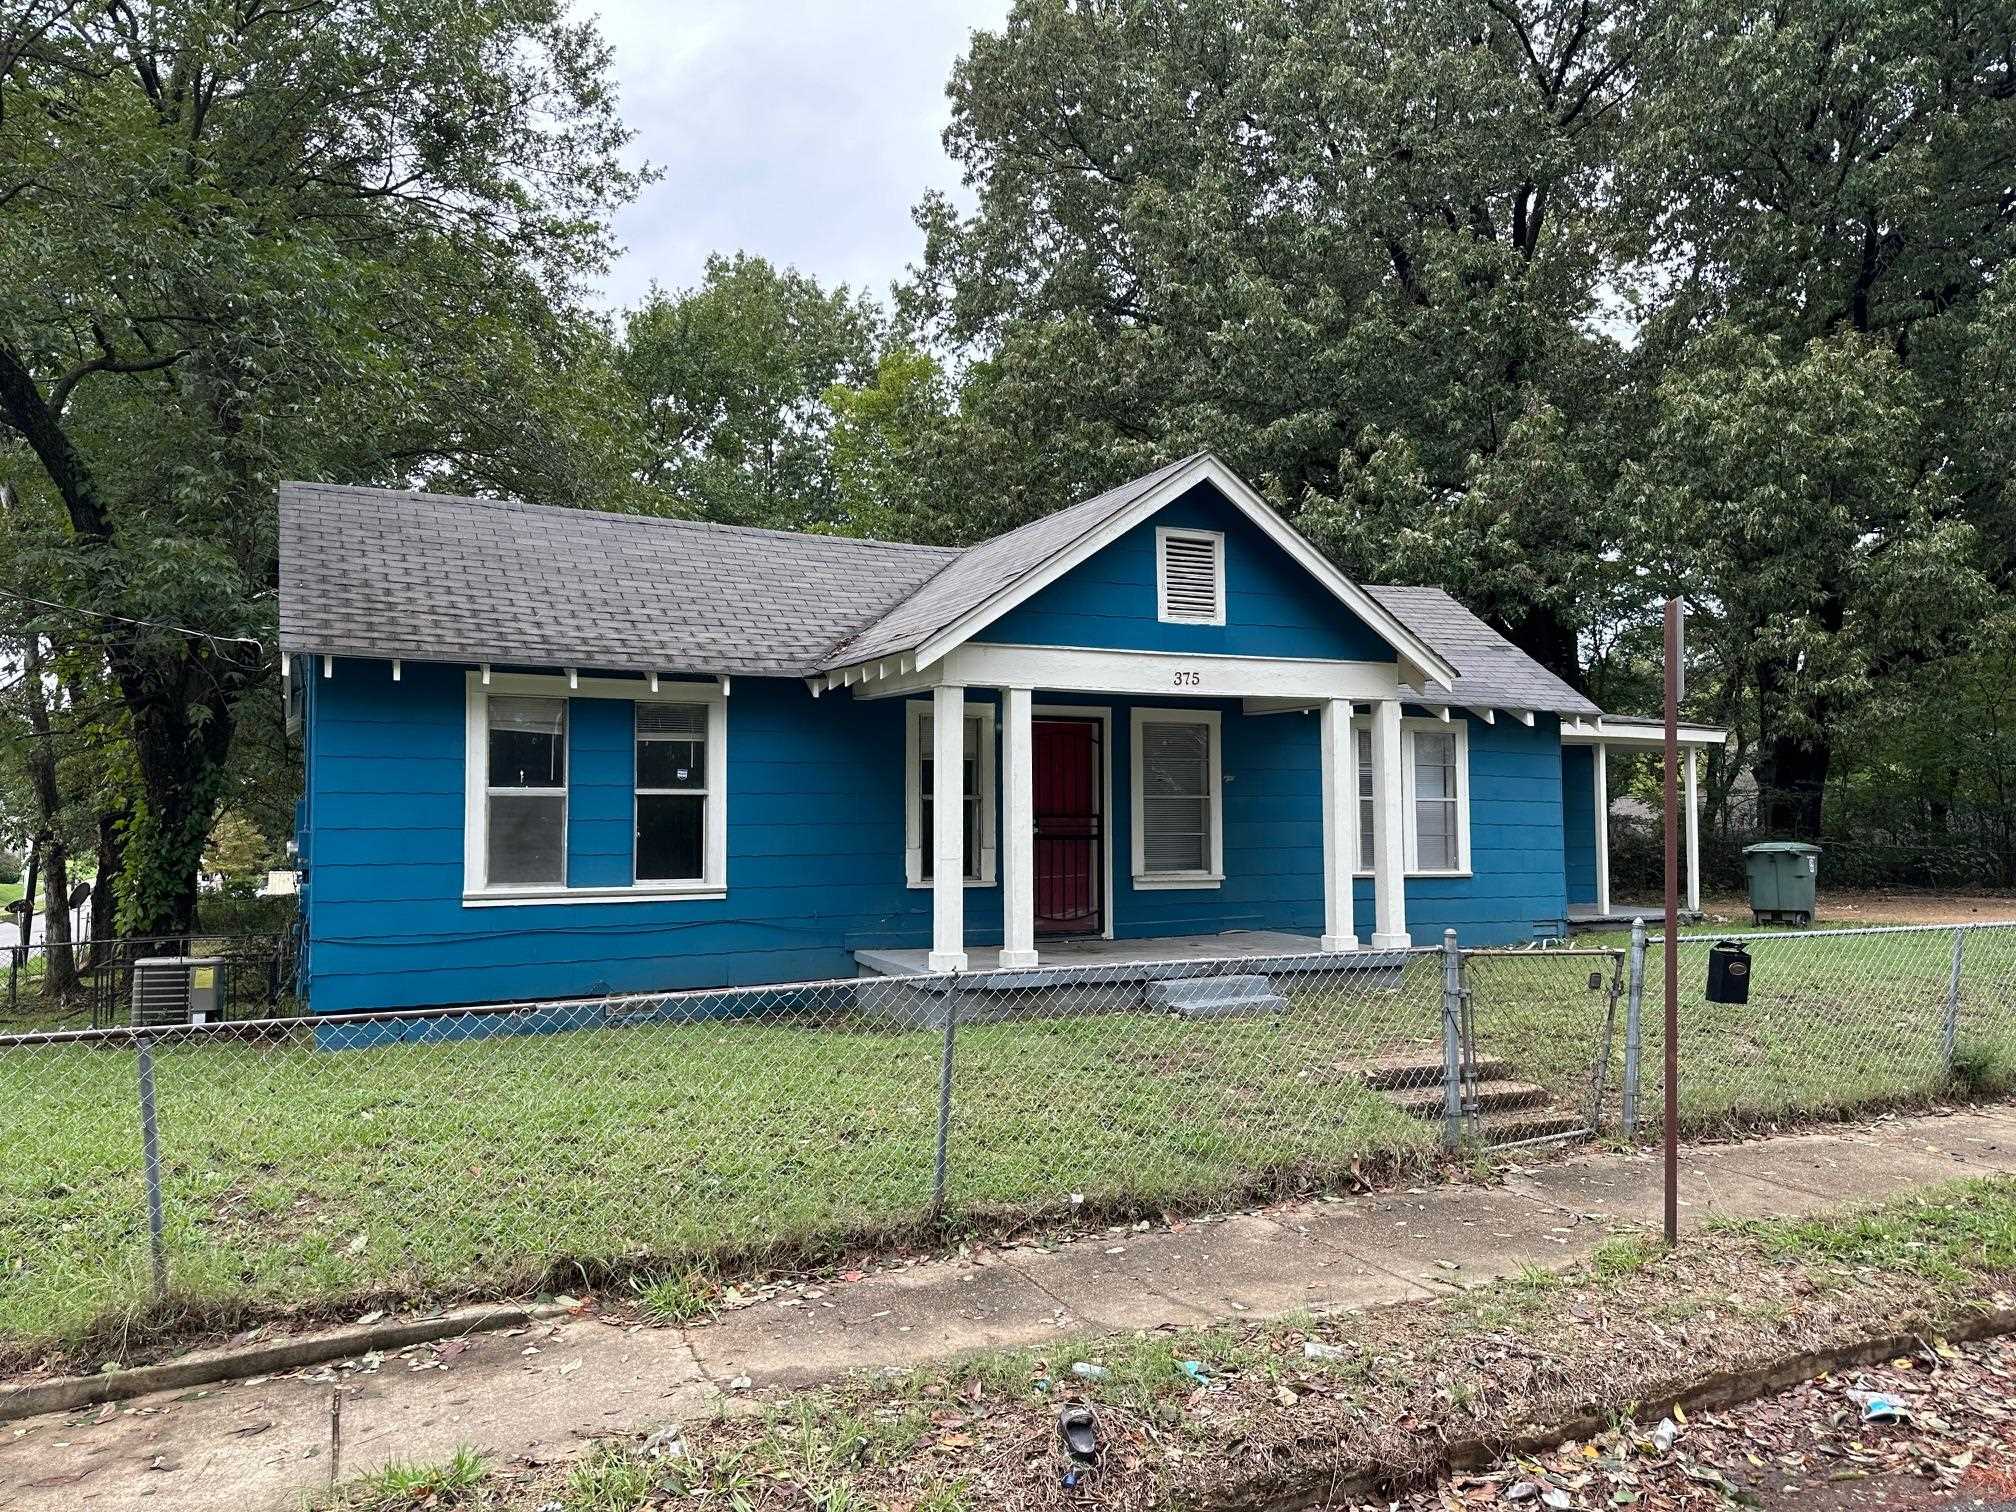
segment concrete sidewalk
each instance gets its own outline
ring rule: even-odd
[[[1334,1312],[1435,1296],[1535,1266],[1559,1268],[1586,1257],[1617,1226],[1658,1224],[1662,1167],[1652,1155],[1587,1154],[1522,1171],[1501,1187],[1452,1186],[1298,1204],[1184,1224],[1173,1231],[1101,1233],[1050,1249],[1002,1249],[799,1290],[682,1332],[587,1317],[415,1348],[354,1373],[329,1367],[0,1425],[0,1509],[147,1507],[152,1512],[215,1507],[288,1508],[331,1479],[331,1383],[343,1380],[342,1475],[396,1460],[439,1461],[466,1443],[499,1460],[564,1458],[592,1439],[703,1412],[745,1376],[758,1388],[804,1385],[860,1368],[904,1366],[987,1346],[1038,1345],[1060,1334],[1199,1324],[1306,1309]],[[1682,1221],[1805,1214],[1966,1176],[2016,1171],[2016,1106],[1684,1151]]]

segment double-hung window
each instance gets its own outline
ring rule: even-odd
[[[1215,711],[1135,709],[1132,717],[1133,873],[1136,887],[1216,886],[1222,879],[1222,771],[1219,714]]]
[[[1469,872],[1468,773],[1468,724],[1424,719],[1403,720],[1401,739],[1401,764],[1403,825],[1401,838],[1406,873],[1412,875],[1460,875]],[[1371,874],[1376,866],[1374,732],[1367,722],[1354,730],[1358,803],[1358,874]]]
[[[969,704],[964,720],[961,785],[963,877],[970,885],[992,884],[997,873],[993,706]],[[907,875],[910,886],[929,886],[935,874],[935,799],[934,722],[930,703],[921,700],[910,703],[906,743],[906,783]]]
[[[708,734],[709,708],[704,704],[643,702],[635,706],[636,835],[634,876],[637,881],[700,881],[706,876],[709,790]]]
[[[532,697],[494,697],[488,700],[484,880],[490,887],[564,886],[566,877],[567,789],[565,699]]]
[[[463,903],[467,907],[613,903],[718,898],[727,892],[727,690],[713,681],[663,680],[654,688],[645,679],[470,671],[466,678]]]

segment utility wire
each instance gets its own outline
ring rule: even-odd
[[[225,636],[163,621],[127,616],[105,611],[87,609],[46,600],[7,589],[0,589],[0,596],[22,603],[58,612],[115,621],[140,627],[163,630],[222,645],[245,644],[263,650],[263,644],[258,638],[247,636]]]

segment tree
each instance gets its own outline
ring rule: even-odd
[[[919,207],[928,250],[904,314],[936,339],[986,358],[962,397],[962,424],[992,440],[986,499],[1001,526],[1196,447],[1214,447],[1290,512],[1303,511],[1348,569],[1374,577],[1435,578],[1448,563],[1479,564],[1458,583],[1469,600],[1552,667],[1578,676],[1576,633],[1609,589],[1592,569],[1616,543],[1608,510],[1614,451],[1602,442],[1624,355],[1595,325],[1611,257],[1613,164],[1642,23],[1628,0],[1433,0],[1428,4],[1205,0],[1151,7],[1021,0],[999,34],[979,34],[954,72],[948,147],[979,192],[978,212],[963,218],[941,197]]]
[[[46,598],[78,611],[123,702],[133,781],[122,926],[155,935],[193,925],[199,856],[220,800],[241,703],[273,683],[274,485],[284,475],[523,489],[544,498],[621,497],[626,458],[606,399],[606,338],[578,312],[578,279],[606,259],[606,210],[634,191],[607,77],[608,53],[590,26],[564,21],[558,0],[346,0],[84,3],[32,0],[0,16],[0,440],[0,465],[25,493],[43,493],[60,508],[67,534],[38,563]]]
[[[1647,331],[1647,347],[1685,374],[1713,373],[1700,422],[1729,427],[1735,451],[1763,473],[1744,477],[1730,461],[1698,475],[1694,502],[1700,522],[1728,525],[1710,559],[1739,577],[1705,584],[1736,608],[1728,667],[1760,700],[1759,780],[1774,796],[1773,825],[1805,834],[1816,831],[1836,732],[1855,717],[1875,678],[1952,652],[1963,622],[1948,611],[1979,609],[1980,572],[2007,589],[2016,574],[2008,421],[2013,401],[2007,273],[2016,245],[2016,6],[2005,0],[1955,9],[1924,0],[1818,0],[1802,6],[1675,0],[1657,36],[1639,123],[1619,173],[1659,231],[1649,250],[1672,276]],[[1874,616],[1864,595],[1921,569],[1922,602],[1891,593],[1895,618]],[[1687,396],[1668,384],[1667,466]],[[1757,589],[1760,578],[1784,590],[1785,614],[1773,620]],[[1802,427],[1830,422],[1846,428],[1826,446]],[[1782,451],[1758,427],[1794,425]],[[1755,356],[1762,364],[1748,380],[1730,366]]]
[[[1848,331],[1798,347],[1780,338],[1758,338],[1731,325],[1704,336],[1664,382],[1648,455],[1626,478],[1655,557],[1652,584],[1658,593],[1683,592],[1699,609],[1693,633],[1713,648],[1724,700],[1753,699],[1766,826],[1806,837],[1819,835],[1834,733],[1884,680],[1958,640],[1989,606],[1993,595],[1974,530],[1956,517],[1950,481],[1918,467],[1928,412],[1916,383],[1886,346]]]
[[[842,286],[828,293],[806,275],[739,253],[732,258],[710,256],[699,287],[669,295],[656,291],[626,318],[620,366],[647,442],[644,479],[672,509],[725,523],[800,529],[835,519],[839,507],[827,436],[830,418],[821,398],[834,384],[863,385],[874,375],[881,317],[871,300]]]

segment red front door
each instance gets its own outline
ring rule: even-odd
[[[1035,925],[1039,933],[1051,935],[1099,933],[1104,928],[1101,723],[1094,720],[1053,719],[1033,722]]]

